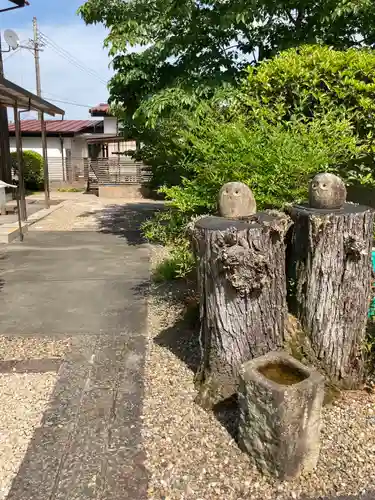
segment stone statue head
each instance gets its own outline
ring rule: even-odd
[[[248,186],[240,182],[229,182],[222,187],[219,194],[219,212],[222,217],[230,219],[238,219],[248,217],[256,213],[256,202],[252,192]]]
[[[309,204],[311,208],[322,209],[341,209],[346,201],[346,188],[342,179],[334,174],[328,173],[320,173],[312,179],[309,185]]]

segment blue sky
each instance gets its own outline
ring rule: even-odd
[[[0,28],[3,33],[5,29],[11,29],[17,32],[22,42],[26,44],[32,36],[32,22],[34,15],[37,19],[40,31],[46,36],[46,43],[40,56],[41,64],[41,80],[43,97],[66,110],[66,119],[89,119],[88,107],[102,102],[106,102],[108,98],[108,91],[105,85],[113,73],[109,67],[110,61],[107,51],[102,45],[107,32],[102,25],[86,26],[75,13],[84,0],[29,0],[30,6],[5,13],[0,13]],[[35,80],[34,59],[31,53],[26,49],[3,54],[5,77],[33,92],[36,90]],[[70,59],[69,54],[78,60],[78,66],[84,64],[85,70],[78,68]],[[0,0],[0,8],[4,8],[12,4],[6,0]],[[57,100],[70,102],[78,105],[56,102]],[[3,50],[7,47],[3,39]],[[34,114],[30,113],[28,118],[33,118]],[[64,50],[65,57],[60,53]]]

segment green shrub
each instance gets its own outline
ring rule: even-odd
[[[57,192],[66,192],[79,193],[84,191],[84,189],[82,188],[71,187],[67,187],[65,188],[58,188]]]
[[[40,189],[43,185],[44,179],[44,164],[43,157],[39,153],[29,150],[23,151],[23,156],[24,176],[25,186],[27,189],[36,190]],[[17,155],[16,151],[11,153],[12,160],[12,164],[13,168],[16,173],[18,172]]]
[[[281,208],[286,204],[306,199],[309,178],[322,171],[338,173],[348,183],[370,186],[375,185],[373,135],[375,111],[375,52],[368,50],[335,51],[328,47],[315,45],[285,51],[276,57],[248,70],[248,75],[241,87],[221,89],[210,99],[190,99],[181,91],[158,96],[145,105],[146,124],[155,131],[158,142],[147,146],[150,160],[155,153],[154,160],[161,182],[165,171],[169,172],[161,190],[170,204],[170,211],[143,226],[147,236],[168,245],[183,238],[185,224],[196,215],[217,212],[217,193],[226,181],[243,181],[253,190],[259,208]],[[177,177],[171,182],[171,168]]]
[[[158,243],[164,245],[173,245],[178,243],[182,239],[184,239],[184,233],[186,225],[190,219],[189,215],[171,208],[163,212],[156,213],[154,217],[144,222],[141,227],[144,236],[152,243]]]
[[[285,51],[270,60],[262,62],[259,66],[249,67],[247,79],[244,83],[240,99],[241,114],[245,114],[251,121],[262,119],[293,123],[297,120],[303,119],[309,121],[317,117],[323,117],[328,113],[344,113],[355,129],[356,136],[372,143],[375,113],[375,52],[371,49],[351,49],[344,51],[335,50],[327,46],[307,45]]]
[[[321,171],[330,171],[342,173],[348,160],[361,155],[361,147],[357,145],[355,136],[349,122],[344,117],[340,120],[327,116],[324,120],[316,119],[308,124],[297,123],[292,127],[282,124],[273,124],[261,122],[250,126],[239,120],[223,124],[207,118],[187,131],[181,131],[181,137],[190,143],[190,157],[185,159],[194,175],[183,180],[181,185],[163,188],[164,193],[175,209],[185,216],[196,214],[215,212],[218,192],[223,184],[230,181],[240,181],[246,183],[253,190],[259,208],[281,208],[287,203],[304,200],[307,196],[308,182],[312,176]]]
[[[309,179],[320,171],[340,172],[346,161],[359,155],[361,150],[356,141],[348,121],[335,119],[315,120],[308,124],[298,123],[292,128],[281,124],[259,123],[251,127],[245,125],[242,120],[222,124],[206,116],[204,120],[190,124],[190,130],[181,131],[180,140],[189,143],[189,155],[183,159],[193,174],[190,178],[186,177],[179,186],[166,187],[162,189],[170,203],[170,208],[143,224],[142,230],[149,241],[174,246],[171,257],[160,265],[156,273],[156,279],[173,279],[183,277],[190,272],[194,263],[188,248],[189,244],[185,237],[186,226],[195,215],[216,213],[218,193],[223,183],[236,180],[244,182],[253,190],[259,209],[272,208],[282,208],[285,204],[302,200],[307,197],[308,183]]]
[[[157,282],[166,281],[185,278],[193,271],[195,263],[194,257],[190,249],[189,242],[186,240],[180,240],[178,245],[171,248],[170,256],[163,261],[157,266],[153,275],[153,279]]]

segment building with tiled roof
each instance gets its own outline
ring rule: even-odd
[[[69,179],[71,175],[83,176],[85,158],[89,158],[89,146],[87,140],[96,136],[101,137],[104,132],[104,123],[103,119],[99,120],[87,119],[89,120],[46,120],[47,150],[50,178],[52,182],[63,182]],[[22,145],[23,150],[31,150],[42,154],[41,123],[39,120],[20,120],[21,127]],[[16,151],[15,128],[13,123],[9,124],[10,147],[11,151]]]
[[[103,120],[45,120],[47,136],[55,135],[72,136],[76,134],[89,133],[103,133],[104,130],[103,125]],[[23,136],[36,135],[36,136],[41,135],[41,122],[38,120],[21,120],[21,131]],[[15,127],[13,122],[9,126],[9,132],[11,136],[15,134]]]
[[[100,103],[89,110],[90,113],[92,117],[102,117],[111,116],[110,112],[109,111],[109,107],[108,103]]]

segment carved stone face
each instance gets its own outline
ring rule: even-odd
[[[322,173],[315,176],[310,183],[309,188],[309,204],[311,208],[324,209],[341,209],[346,201],[346,188],[344,183],[341,178],[333,174],[327,173]]]
[[[221,189],[219,195],[219,212],[222,217],[230,219],[238,219],[251,216],[256,213],[256,202],[252,192],[248,186],[239,182],[231,182],[224,185]]]

